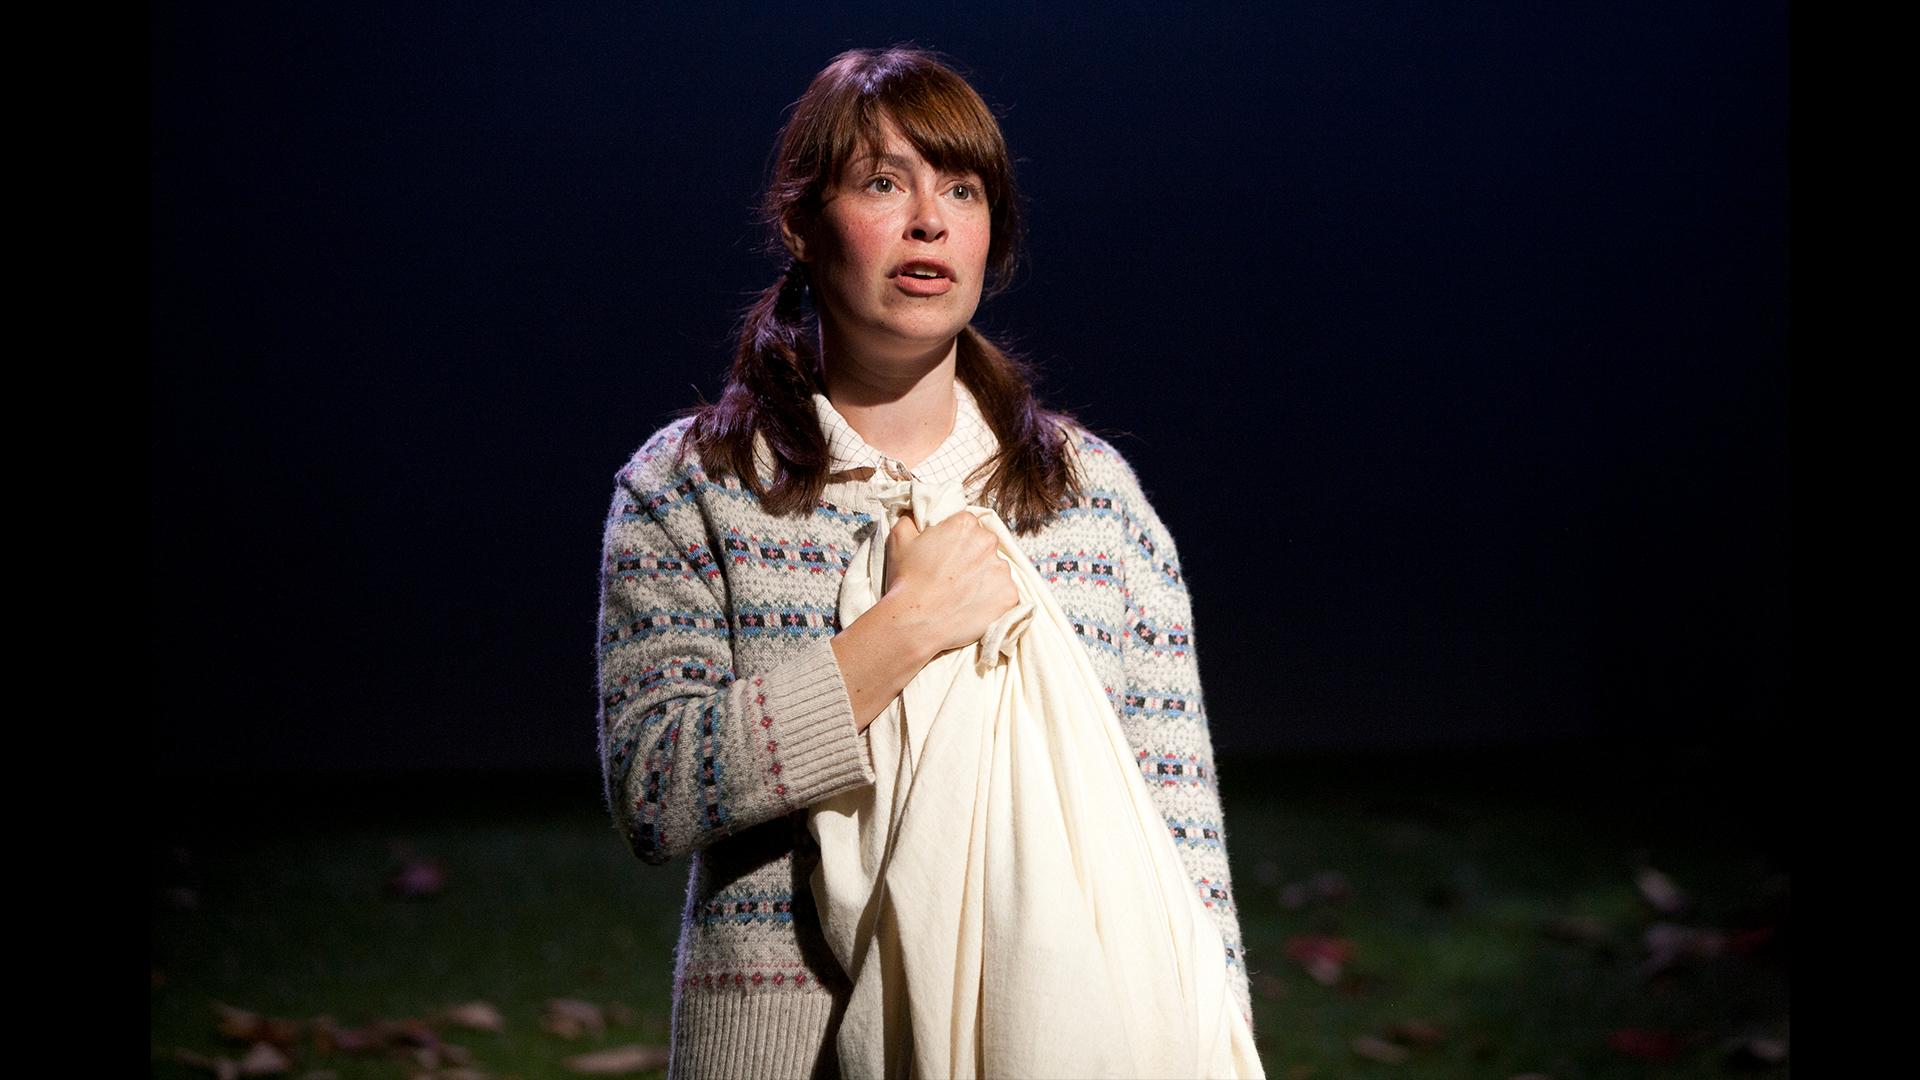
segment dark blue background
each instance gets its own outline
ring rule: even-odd
[[[1787,16],[1784,4],[1360,4],[1327,0],[1173,15],[1153,4],[1071,13],[977,4],[823,14],[796,4],[693,14],[628,6],[183,4],[152,8],[153,736],[157,768],[593,766],[597,548],[615,469],[672,412],[716,391],[738,309],[776,273],[749,221],[783,109],[839,49],[912,40],[958,59],[1002,117],[1030,201],[1031,261],[1017,289],[983,306],[979,321],[1041,364],[1043,398],[1118,436],[1178,542],[1196,600],[1196,633],[1216,743],[1224,750],[1612,739],[1750,745],[1778,735],[1789,681]]]

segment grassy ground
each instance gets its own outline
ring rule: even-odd
[[[1268,1076],[1281,1080],[1339,1077],[1787,1077],[1787,1065],[1752,1062],[1743,1040],[1788,1037],[1788,883],[1776,778],[1701,749],[1649,757],[1643,748],[1579,748],[1220,760],[1237,897],[1256,987],[1256,1025]],[[573,1077],[563,1059],[601,1047],[666,1043],[671,965],[686,862],[651,868],[632,859],[599,808],[596,778],[452,777],[376,781],[161,779],[151,835],[153,967],[151,1031],[155,1077],[211,1076],[177,1052],[238,1059],[247,1048],[215,1031],[215,1003],[304,1022],[325,1014],[344,1028],[422,1017],[463,1001],[490,1002],[506,1021],[498,1033],[434,1027],[490,1076]],[[425,1071],[394,1055],[319,1054],[309,1029],[294,1043],[292,1075],[397,1078]],[[541,1029],[542,1008],[555,997],[615,1006],[607,1031],[568,1040]],[[412,855],[441,862],[446,884],[428,899],[393,899],[383,888],[397,861]],[[1659,923],[1732,935],[1676,937],[1680,944],[1709,945],[1653,971],[1647,933]],[[1658,914],[1635,873],[1651,866],[1688,894],[1684,910]],[[1312,943],[1342,963],[1309,973]]]

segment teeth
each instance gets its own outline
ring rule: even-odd
[[[928,279],[937,278],[941,276],[938,272],[932,270],[921,268],[917,268],[912,270],[908,271],[909,276]]]

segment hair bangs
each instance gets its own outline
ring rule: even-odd
[[[970,92],[964,95],[935,92],[902,96],[899,100],[876,99],[872,110],[891,118],[905,140],[933,167],[947,173],[975,173],[986,184],[989,201],[1000,201],[1006,196],[1007,153],[996,123]],[[870,125],[863,123],[862,139],[876,139],[881,128],[877,115]]]

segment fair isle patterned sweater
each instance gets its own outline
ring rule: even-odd
[[[610,810],[638,858],[655,865],[692,853],[674,980],[670,1075],[674,1078],[839,1076],[833,1040],[850,987],[821,934],[809,882],[819,856],[807,826],[807,806],[875,778],[829,640],[837,630],[838,589],[870,516],[821,501],[809,515],[776,519],[732,476],[713,477],[681,449],[689,418],[656,431],[620,472],[604,536],[599,651],[601,756]],[[1236,1002],[1251,1027],[1247,974],[1229,870],[1218,785],[1197,667],[1189,597],[1174,543],[1125,460],[1105,441],[1077,427],[1068,435],[1083,482],[1083,496],[1038,532],[1016,538],[1082,638],[1191,881],[1219,925]]]

